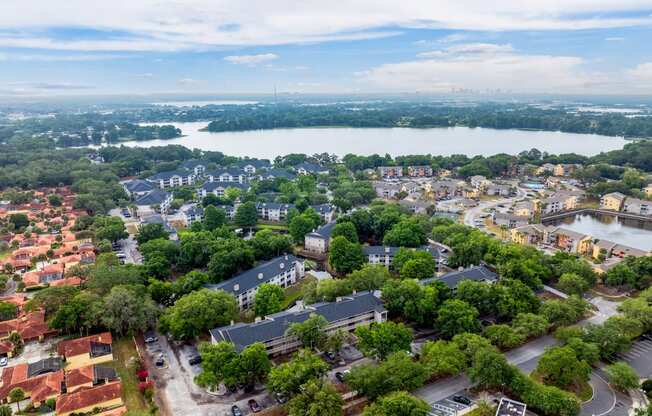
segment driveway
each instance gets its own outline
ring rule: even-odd
[[[118,242],[122,250],[126,256],[125,263],[130,264],[142,264],[143,259],[141,254],[138,249],[138,244],[133,235],[130,235],[127,239],[123,239]]]

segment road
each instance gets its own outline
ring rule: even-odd
[[[502,204],[506,205],[510,205],[520,199],[524,198],[528,190],[522,188],[516,187],[517,195],[513,197],[505,198],[500,198],[496,200],[488,201],[483,201],[479,202],[478,206],[469,209],[465,211],[464,216],[464,224],[468,226],[475,227],[474,221],[482,215],[483,211],[487,209],[494,208]]]
[[[507,361],[525,371],[532,371],[536,366],[540,357],[547,348],[557,344],[557,340],[552,335],[547,335],[529,342],[522,346],[510,351],[505,354]],[[443,379],[418,389],[415,394],[429,403],[434,403],[451,395],[470,388],[472,385],[466,374]],[[595,379],[596,393],[594,400],[586,404],[589,408],[590,413],[581,413],[588,415],[594,414],[598,416],[609,409],[613,403],[613,392],[610,387],[606,390],[599,379]],[[580,322],[580,325],[599,324],[617,313],[617,303],[601,298],[594,298],[589,301],[599,310],[589,318]]]

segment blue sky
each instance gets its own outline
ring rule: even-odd
[[[424,92],[445,93],[461,89],[476,91],[495,90],[518,93],[591,94],[652,94],[652,4],[647,0],[530,0],[526,1],[432,0],[415,1],[364,0],[329,2],[310,0],[299,2],[287,0],[119,0],[98,3],[85,0],[5,0],[0,3],[0,95],[10,96],[72,94],[231,93],[270,93],[275,87],[281,92]]]

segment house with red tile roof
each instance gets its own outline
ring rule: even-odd
[[[64,394],[58,397],[56,403],[56,415],[61,416],[68,416],[74,413],[79,414],[84,414],[98,409],[106,411],[98,415],[115,415],[116,413],[111,413],[125,406],[122,397],[122,386],[120,382],[114,382],[90,388],[82,388],[74,392]]]
[[[0,391],[0,401],[4,402],[8,401],[8,396],[11,391],[16,388],[21,388],[25,393],[26,398],[29,398],[37,406],[49,399],[57,398],[61,394],[64,378],[64,373],[60,366],[60,361],[57,359],[46,359],[32,364],[22,363],[13,367],[5,368],[2,373]]]
[[[82,367],[113,361],[112,346],[112,337],[110,332],[104,332],[104,333],[76,339],[62,341],[57,345],[57,353],[65,359],[67,371]]]
[[[24,342],[33,341],[42,341],[45,337],[57,334],[58,330],[51,329],[45,321],[45,312],[41,310],[25,314],[14,319],[0,322],[0,340],[3,340],[9,337],[12,332],[18,332],[23,340]]]

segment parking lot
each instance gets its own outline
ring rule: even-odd
[[[471,399],[467,391],[460,391],[446,398],[433,403],[429,415],[434,416],[454,416],[475,404],[475,400]]]
[[[641,339],[635,342],[627,352],[618,355],[618,359],[625,361],[636,370],[641,377],[646,378],[652,377],[652,360],[649,359],[652,357],[652,335],[644,335]]]

